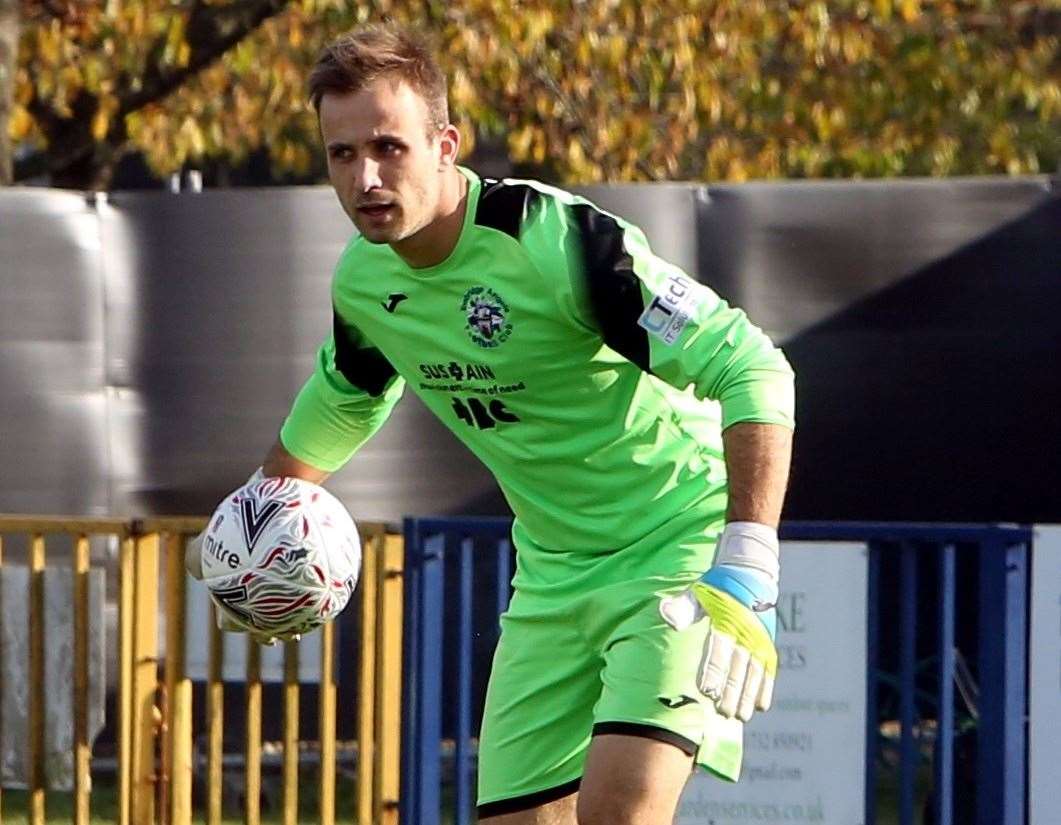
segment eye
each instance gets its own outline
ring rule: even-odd
[[[330,150],[330,156],[333,161],[348,161],[352,156],[352,151],[350,147],[342,146],[334,147]]]
[[[400,151],[402,146],[392,141],[384,141],[380,143],[379,147],[381,154],[388,156],[397,155]]]

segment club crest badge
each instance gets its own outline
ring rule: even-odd
[[[497,347],[511,336],[513,327],[508,318],[509,308],[504,299],[491,289],[481,286],[475,286],[466,291],[461,302],[461,309],[466,320],[466,328],[472,341],[482,348]]]

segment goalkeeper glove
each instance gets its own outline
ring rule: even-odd
[[[202,545],[209,523],[207,527],[186,542],[184,561],[187,572],[194,578],[199,581],[203,580],[202,565]],[[262,467],[258,467],[244,485],[264,480],[265,476]],[[222,627],[223,631],[230,628]]]
[[[766,711],[770,707],[777,670],[776,633],[776,606],[779,588],[779,548],[776,530],[766,525],[750,522],[731,522],[723,529],[713,566],[692,586],[678,595],[661,600],[660,611],[665,621],[676,630],[684,630],[700,620],[708,621],[706,641],[697,677],[700,691],[713,701],[721,716],[748,721],[756,709]]]
[[[299,633],[274,635],[264,633],[241,619],[237,614],[213,597],[212,592],[210,598],[215,607],[218,627],[221,631],[234,632],[247,632],[257,644],[271,646],[280,641],[298,641],[301,637]],[[202,580],[202,547],[206,529],[187,541],[185,549],[185,566],[189,574],[198,580]],[[260,466],[248,479],[246,485],[266,479],[263,470]]]

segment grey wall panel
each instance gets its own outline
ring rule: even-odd
[[[77,513],[106,514],[110,509],[103,361],[104,327],[98,215],[82,195],[42,190],[6,190],[0,200],[0,469],[0,511],[32,513]]]
[[[655,184],[625,184],[578,187],[573,189],[602,208],[631,222],[643,229],[655,253],[691,274],[696,274],[698,269],[697,226],[697,199],[702,187],[696,184],[676,183],[659,183]]]
[[[117,393],[113,414],[115,453],[131,456],[116,479],[116,499],[134,512],[205,512],[254,469],[275,437],[294,396],[312,368],[314,353],[331,326],[329,286],[333,268],[353,230],[330,189],[323,188],[224,191],[176,196],[158,193],[113,195],[104,212],[108,248],[133,250],[122,260],[110,261],[111,292],[125,297],[112,303],[111,325],[120,331],[108,356],[108,371]],[[462,512],[497,505],[492,479],[409,393],[386,426],[329,485],[358,517],[394,520],[409,512]]]
[[[739,305],[784,344],[799,373],[799,432],[790,518],[1061,518],[1049,492],[1061,484],[1049,445],[1061,442],[1054,412],[1061,401],[1057,355],[1061,350],[1061,280],[1057,197],[1046,178],[922,181],[589,187],[578,190],[600,205],[641,225],[658,253],[693,273]],[[217,191],[200,194],[118,193],[89,206],[81,195],[44,190],[3,190],[0,202],[0,511],[111,513],[203,513],[253,469],[273,439],[330,323],[328,286],[335,261],[352,231],[329,187]],[[505,509],[490,475],[409,393],[383,430],[331,484],[359,517],[394,519],[405,513],[495,513]],[[962,480],[933,487],[910,474],[911,455],[962,471]],[[986,465],[1021,479],[1002,484]]]
[[[732,302],[746,309],[757,323],[784,340],[853,303],[901,280],[928,262],[942,257],[1022,214],[1049,197],[1047,178],[1003,179],[973,178],[932,180],[776,182],[709,186],[698,199],[699,277]]]
[[[1058,408],[1061,404],[1061,199],[1048,178],[785,184],[711,187],[700,207],[701,277],[732,298],[779,339],[797,373],[797,431],[787,517],[810,519],[1049,522],[1061,518]]]

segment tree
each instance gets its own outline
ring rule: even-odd
[[[238,163],[250,152],[265,146],[278,171],[308,172],[319,157],[316,121],[305,100],[304,78],[323,43],[350,27],[382,17],[416,24],[435,34],[450,81],[454,116],[469,146],[482,137],[504,141],[514,162],[563,181],[977,174],[1053,171],[1061,158],[1061,12],[1051,0],[801,0],[522,0],[417,0],[377,0],[370,6],[345,0],[109,0],[33,0],[24,29],[11,134],[39,148],[39,163],[59,186],[104,186],[115,161],[124,151],[141,150],[156,173],[166,174],[188,163]]]
[[[12,151],[10,138],[7,131],[3,126],[8,122],[13,104],[14,79],[17,62],[18,36],[19,29],[18,0],[0,0],[0,186],[10,184],[13,172],[11,164]]]
[[[32,140],[43,149],[39,159],[55,185],[76,188],[104,187],[115,162],[131,145],[129,127],[143,109],[157,105],[286,6],[289,0],[237,0],[221,4],[198,0],[185,3],[161,0],[111,0],[105,4],[70,0],[23,0],[23,15],[26,23],[19,76],[18,105],[10,130],[16,138]]]

